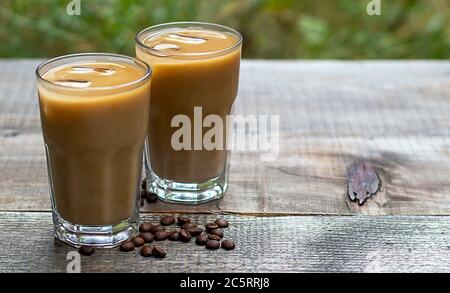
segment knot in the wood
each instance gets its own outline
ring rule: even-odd
[[[361,205],[370,197],[375,194],[380,188],[380,179],[375,169],[367,163],[362,162],[358,162],[353,164],[349,169],[347,178],[348,190],[348,195],[352,201],[358,201],[359,205]]]

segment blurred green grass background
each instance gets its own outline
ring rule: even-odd
[[[65,7],[71,0],[0,0],[0,57],[49,57],[76,52],[97,51],[112,52],[134,55],[134,35],[142,29],[155,24],[173,21],[192,20],[220,23],[238,29],[244,36],[244,58],[262,58],[305,59],[309,58],[330,59],[448,59],[450,55],[450,0],[382,0],[382,16],[367,16],[366,7],[371,0],[185,0],[81,0],[81,16],[67,16]]]

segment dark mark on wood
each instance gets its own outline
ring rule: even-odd
[[[348,184],[348,195],[352,201],[358,201],[359,205],[361,205],[370,197],[374,195],[379,191],[380,187],[380,179],[377,172],[372,166],[367,163],[358,162],[353,164],[350,168],[348,172],[347,180]]]
[[[5,138],[15,137],[19,135],[19,132],[14,130],[7,130],[1,135]]]

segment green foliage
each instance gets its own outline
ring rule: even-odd
[[[445,59],[450,58],[450,0],[382,0],[382,16],[367,16],[365,7],[371,0],[185,0],[81,0],[82,16],[67,16],[65,7],[71,0],[0,0],[0,57],[51,57],[68,53],[92,51],[116,52],[130,55],[134,54],[134,35],[143,28],[156,24],[171,21],[192,20],[214,22],[234,27],[244,35],[244,56],[248,58],[323,58],[356,59],[426,58]]]

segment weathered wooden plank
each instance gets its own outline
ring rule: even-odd
[[[194,207],[161,204],[146,206],[145,210],[162,211],[221,212],[259,214],[330,214],[343,215],[354,214],[393,215],[398,214],[421,215],[450,215],[450,61],[370,62],[243,61],[240,90],[235,112],[242,114],[269,114],[280,115],[280,147],[278,160],[271,162],[260,162],[260,152],[236,152],[232,155],[229,191],[223,200]],[[45,161],[40,131],[38,109],[34,85],[34,68],[40,61],[0,61],[0,210],[8,211],[27,210],[49,210]],[[346,198],[346,173],[349,166],[357,160],[369,161],[377,168],[382,180],[382,191],[361,207]]]
[[[97,250],[92,257],[81,257],[81,269],[85,272],[305,272],[450,272],[450,217],[408,216],[310,216],[268,217],[226,216],[232,225],[225,232],[225,237],[231,237],[237,244],[236,249],[232,251],[209,251],[192,243],[170,242],[157,242],[169,252],[164,260],[142,258],[138,252],[124,253],[117,250]],[[0,272],[65,272],[67,264],[66,254],[73,249],[53,239],[51,217],[49,212],[0,212],[0,244],[3,253],[0,254]],[[202,223],[213,220],[215,216],[201,215],[194,215],[195,222]],[[146,214],[143,218],[150,221],[158,221],[157,215]]]

